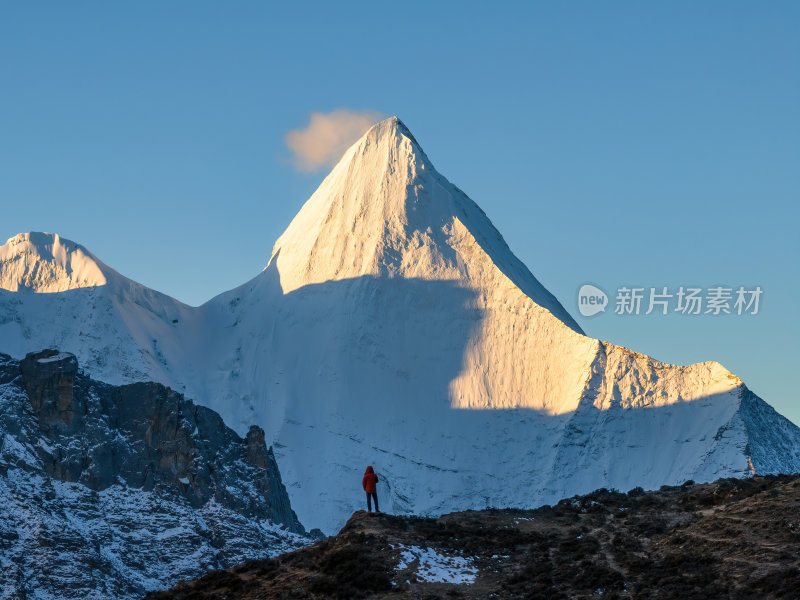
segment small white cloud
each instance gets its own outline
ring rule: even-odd
[[[350,145],[360,138],[372,125],[385,118],[381,113],[374,111],[353,111],[346,109],[338,109],[326,114],[316,112],[311,114],[309,125],[304,129],[290,130],[285,137],[286,144],[293,153],[292,162],[298,170],[309,172],[315,171],[322,167],[333,165]]]

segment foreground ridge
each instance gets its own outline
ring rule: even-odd
[[[339,533],[310,547],[271,559],[251,562],[146,596],[148,600],[320,598],[502,598],[506,599],[629,598],[794,598],[800,582],[800,522],[797,511],[800,501],[800,475],[785,475],[721,480],[708,484],[687,483],[650,492],[637,488],[625,493],[603,489],[534,510],[489,510],[452,513],[437,519],[355,513]]]

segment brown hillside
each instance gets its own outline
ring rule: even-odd
[[[737,480],[725,479],[709,484],[687,484],[648,492],[637,489],[624,493],[602,490],[534,510],[491,510],[454,513],[437,518],[412,518],[356,512],[339,534],[311,546],[270,560],[254,561],[146,596],[150,600],[373,598],[377,599],[423,599],[454,598],[543,599],[613,598],[692,599],[727,598],[734,599],[800,598],[800,476],[794,475]]]

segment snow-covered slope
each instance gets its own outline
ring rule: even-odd
[[[748,474],[748,455],[758,471],[800,471],[800,430],[776,414],[717,362],[675,367],[586,336],[560,304],[515,256],[479,207],[437,172],[405,125],[393,117],[378,124],[350,148],[278,240],[267,268],[251,281],[193,310],[159,295],[159,308],[144,311],[126,297],[109,294],[79,323],[114,323],[106,329],[123,332],[121,341],[107,337],[59,344],[87,361],[89,370],[107,367],[92,360],[97,345],[106,344],[104,355],[125,354],[148,376],[172,385],[221,413],[229,425],[242,432],[253,422],[265,428],[301,523],[332,532],[362,500],[360,477],[368,463],[383,477],[378,489],[387,511],[429,513],[489,506],[530,506],[604,486],[624,489]],[[45,321],[60,294],[6,294],[0,298],[0,327],[17,327],[12,348],[0,340],[0,350],[19,354],[37,336],[49,335]],[[64,306],[59,325],[67,336],[71,309]],[[29,298],[50,296],[34,308]],[[133,378],[139,373],[115,373],[115,377]]]
[[[85,248],[56,234],[33,232],[13,236],[0,249],[0,350],[21,359],[27,352],[56,347],[73,350],[86,369],[99,379],[115,384],[151,380],[170,382],[178,380],[170,370],[173,365],[180,366],[180,378],[185,376],[184,362],[180,330],[186,326],[196,329],[196,324],[191,323],[197,312],[178,301],[126,278],[106,265]]]

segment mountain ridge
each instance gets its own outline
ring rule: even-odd
[[[113,294],[107,285],[52,294],[20,294],[0,289],[0,351],[18,354],[31,347],[61,347],[74,352],[90,372],[113,383],[153,378],[222,413],[227,424],[242,434],[254,423],[265,428],[298,516],[305,525],[333,531],[359,502],[361,468],[373,463],[384,478],[383,498],[393,512],[427,514],[491,506],[532,506],[600,487],[631,487],[749,475],[749,460],[759,472],[800,471],[800,429],[765,409],[766,404],[723,366],[713,361],[684,366],[670,365],[625,348],[586,337],[565,310],[513,254],[480,208],[438,173],[400,120],[391,117],[370,129],[342,158],[278,239],[265,269],[251,280],[194,308],[130,285]]]
[[[466,598],[542,599],[635,598],[794,598],[800,580],[796,510],[800,495],[798,475],[719,480],[703,485],[691,481],[650,491],[637,488],[624,492],[602,489],[533,510],[506,509],[450,513],[436,519],[355,512],[337,534],[306,548],[266,560],[252,561],[146,596],[147,600],[201,600],[234,595],[242,600],[283,598],[290,594],[307,598],[429,599]]]
[[[311,541],[292,510],[271,449],[266,446],[262,429],[254,426],[244,438],[237,436],[212,410],[198,406],[158,383],[137,383],[116,387],[92,379],[80,372],[74,354],[47,350],[29,354],[20,362],[0,353],[0,516],[0,595],[7,598],[76,599],[133,599],[187,577],[200,576],[210,568],[234,565],[248,558],[264,557],[305,545]]]

